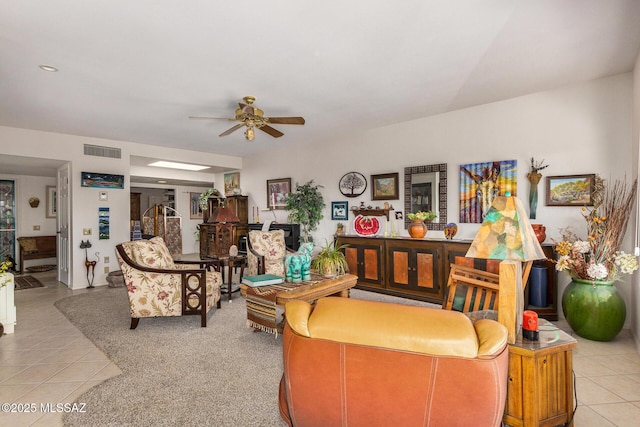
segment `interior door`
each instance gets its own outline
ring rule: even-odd
[[[56,199],[54,202],[56,207],[57,235],[57,252],[58,280],[69,287],[70,269],[70,258],[71,254],[70,247],[70,235],[69,237],[70,224],[70,165],[66,164],[58,169]]]

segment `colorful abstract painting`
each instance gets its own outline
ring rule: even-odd
[[[482,223],[484,217],[495,197],[508,195],[516,196],[517,184],[517,160],[505,160],[499,161],[460,165],[460,208],[459,223]]]

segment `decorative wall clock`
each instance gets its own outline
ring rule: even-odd
[[[357,197],[364,193],[367,187],[367,179],[361,174],[357,172],[350,172],[342,176],[339,182],[339,189],[342,195],[346,197],[352,198]]]

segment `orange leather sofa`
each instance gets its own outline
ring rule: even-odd
[[[352,427],[392,426],[396,427],[425,426],[500,426],[506,398],[508,363],[507,328],[492,320],[484,319],[473,323],[462,313],[437,309],[344,298],[329,297],[318,300],[314,307],[303,301],[293,301],[286,305],[286,321],[283,338],[284,373],[280,383],[279,402],[281,416],[290,426],[307,427],[347,426]]]

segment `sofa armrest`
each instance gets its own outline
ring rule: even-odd
[[[310,334],[308,326],[309,317],[313,307],[307,302],[299,300],[295,300],[287,303],[285,309],[285,316],[287,322],[295,333],[306,337],[310,337]]]
[[[496,321],[488,319],[482,319],[475,322],[474,325],[478,338],[479,345],[478,350],[478,358],[493,358],[502,351],[507,344],[508,332],[506,327]]]

